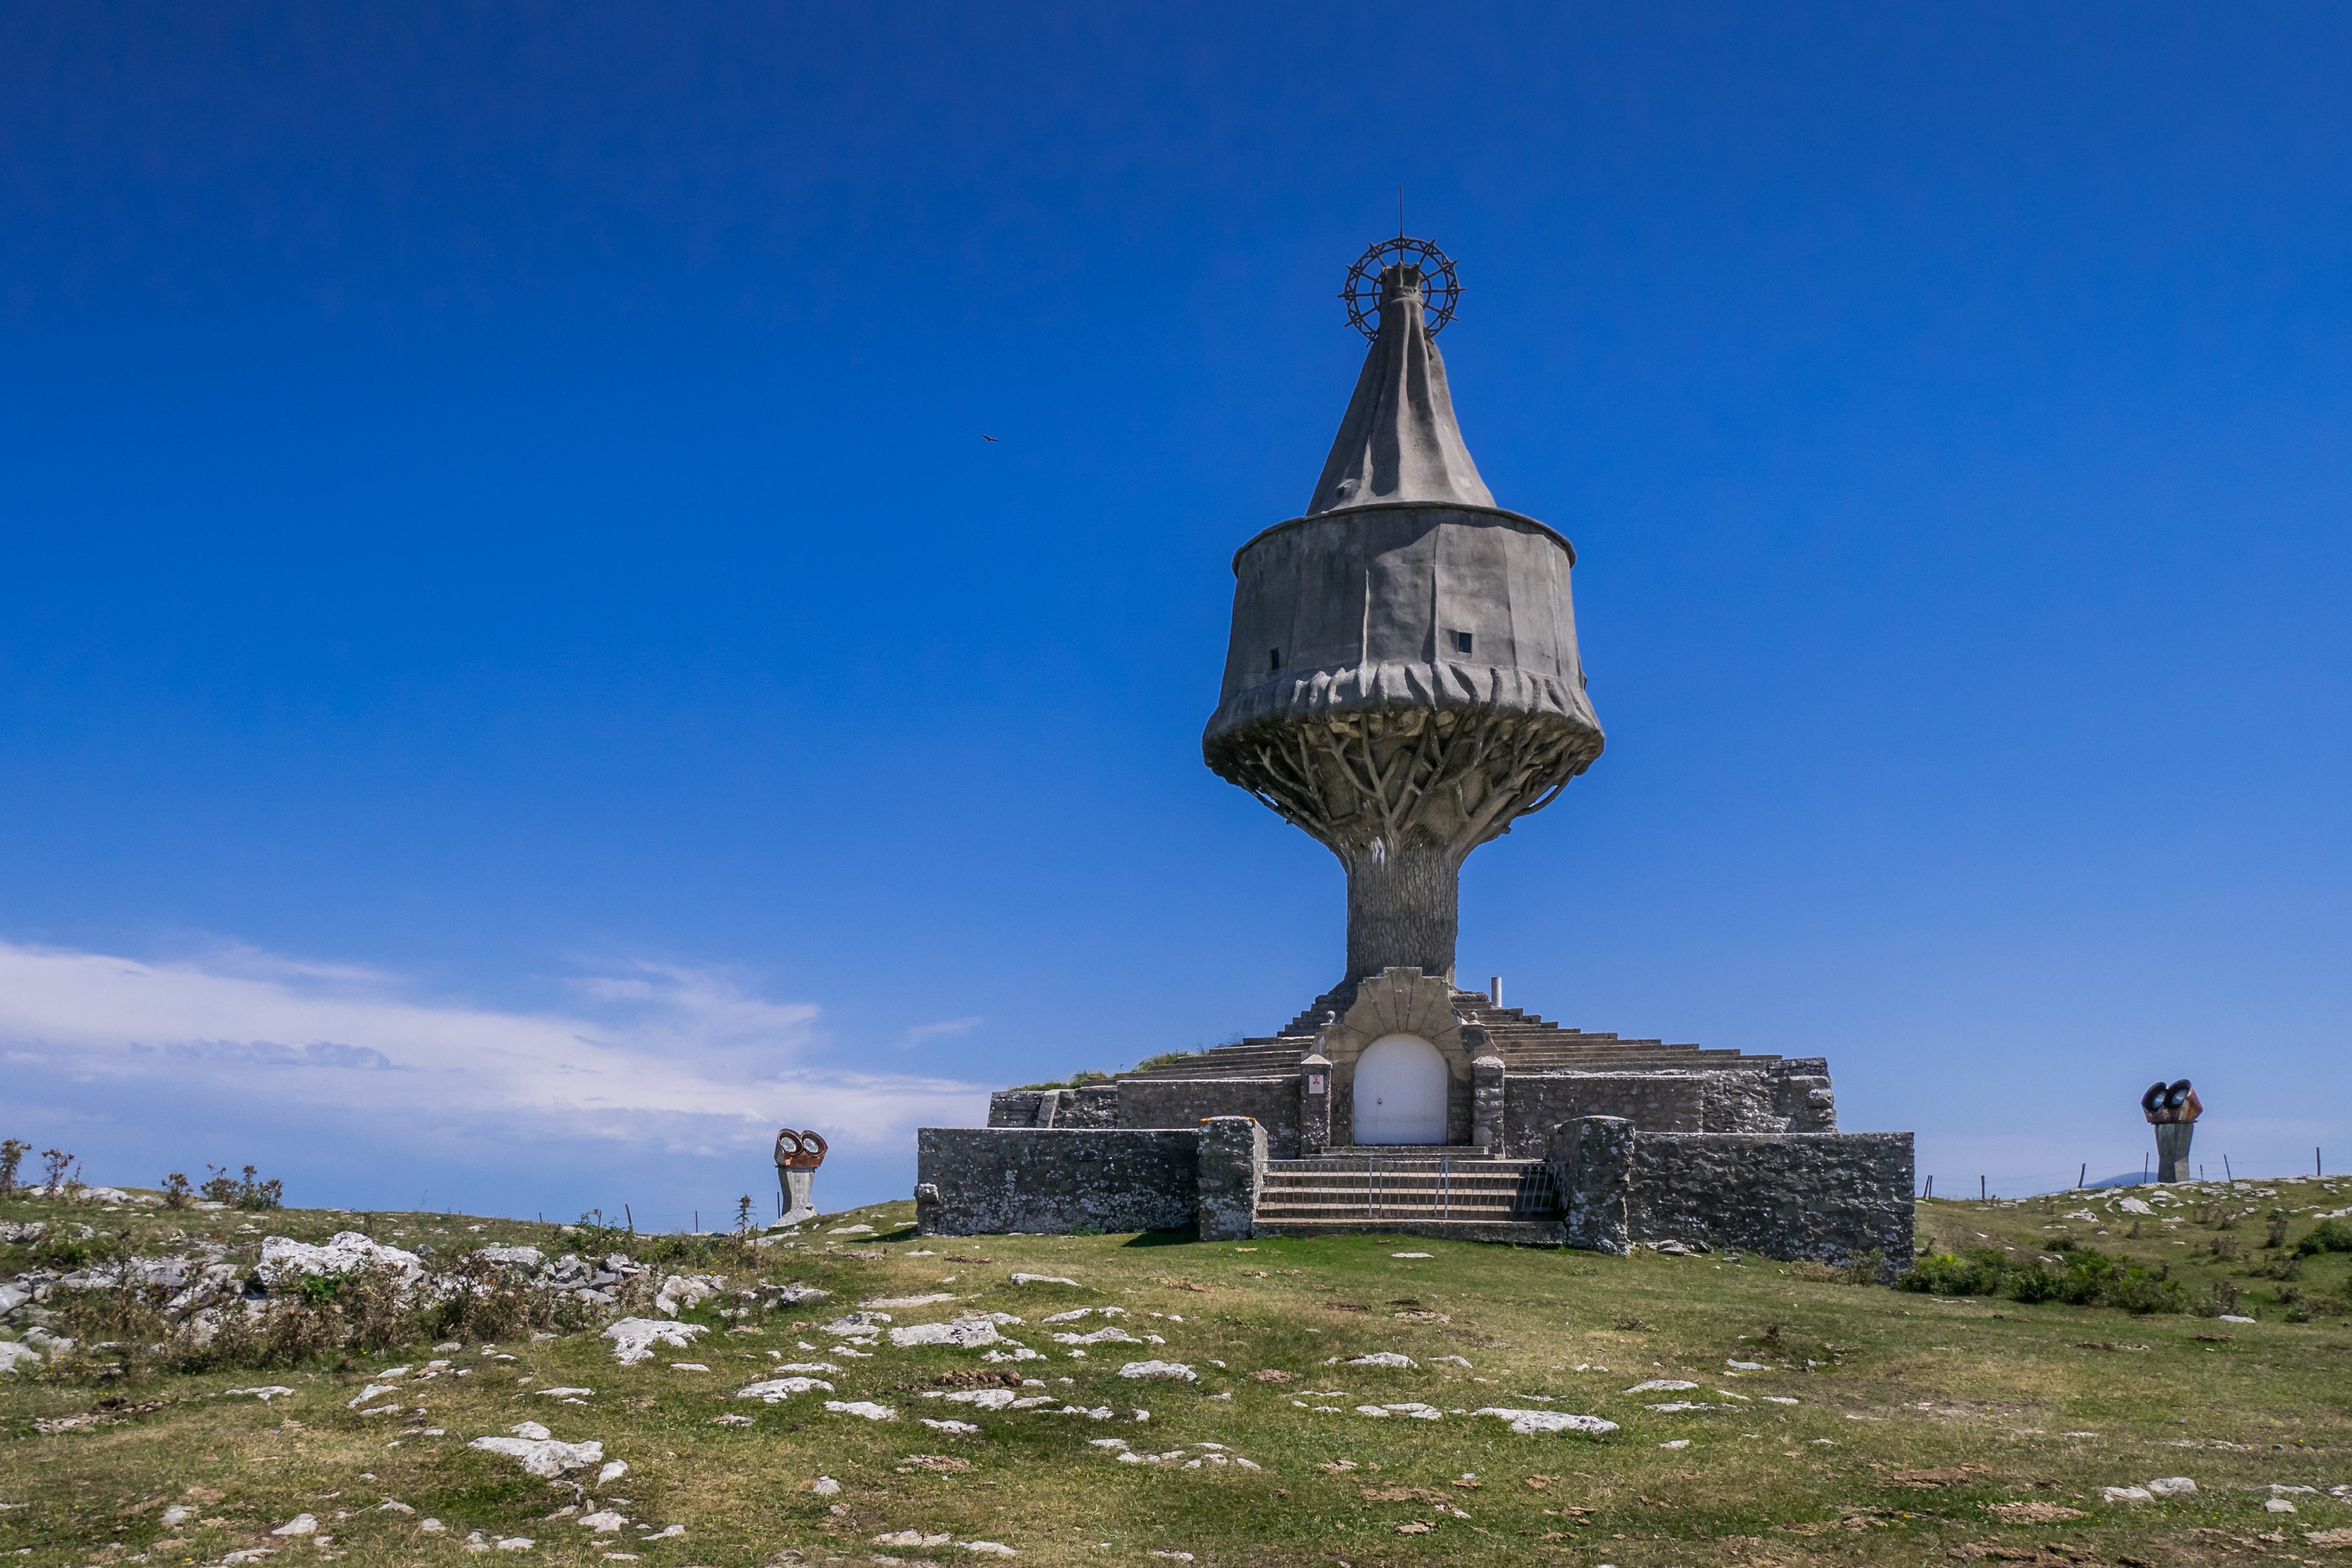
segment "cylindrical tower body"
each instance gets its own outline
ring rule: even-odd
[[[1469,852],[1542,804],[1600,754],[1603,737],[1585,695],[1570,589],[1573,548],[1544,523],[1493,506],[1455,428],[1443,364],[1425,328],[1418,267],[1396,265],[1382,272],[1381,325],[1308,515],[1267,528],[1237,551],[1232,632],[1220,704],[1202,737],[1206,764],[1316,836],[1339,858],[1349,875],[1348,983],[1398,965],[1450,976],[1455,954],[1459,868]]]

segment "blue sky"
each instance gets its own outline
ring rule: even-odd
[[[1305,504],[1362,353],[1334,298],[1348,261],[1406,216],[1460,259],[1465,298],[1443,341],[1467,441],[1496,496],[1576,540],[1581,639],[1609,751],[1554,807],[1474,857],[1464,879],[1463,974],[1504,974],[1510,1000],[1580,1027],[1830,1059],[1848,1128],[1914,1128],[1940,1188],[2046,1186],[2140,1164],[2139,1088],[2188,1074],[2208,1105],[2196,1157],[2278,1175],[2347,1141],[2352,843],[2346,810],[2352,467],[2352,19],[2326,6],[1183,7],[85,6],[0,8],[0,1049],[5,1133],[74,1148],[102,1180],[256,1160],[303,1201],[565,1215],[596,1205],[669,1226],[771,1188],[766,1136],[782,1120],[838,1134],[818,1196],[833,1205],[905,1193],[916,1124],[977,1120],[986,1088],[1271,1029],[1337,976],[1343,883],[1328,854],[1201,767],[1239,542]]]

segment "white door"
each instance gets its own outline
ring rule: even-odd
[[[1418,1037],[1394,1033],[1376,1040],[1363,1051],[1357,1063],[1353,1089],[1354,1138],[1359,1145],[1428,1145],[1446,1142],[1448,1068],[1437,1048]]]

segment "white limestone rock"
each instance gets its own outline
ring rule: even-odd
[[[614,1342],[615,1360],[626,1366],[650,1359],[656,1344],[680,1349],[690,1348],[693,1338],[708,1332],[707,1325],[667,1322],[663,1320],[631,1317],[617,1321],[603,1330],[604,1337]]]
[[[950,1403],[968,1404],[985,1410],[1002,1409],[1013,1405],[1020,1396],[1013,1389],[998,1387],[951,1391],[935,1396]],[[935,1396],[927,1393],[926,1397]]]
[[[470,1255],[476,1260],[489,1263],[538,1269],[545,1260],[540,1249],[526,1245],[510,1246],[490,1246],[478,1249]]]
[[[1146,1380],[1197,1381],[1197,1374],[1188,1365],[1155,1359],[1125,1364],[1118,1371],[1122,1378]]]
[[[895,1409],[867,1401],[825,1401],[823,1407],[829,1413],[851,1415],[873,1421],[895,1420],[898,1416]]]
[[[1528,1435],[1573,1432],[1600,1436],[1619,1430],[1618,1424],[1595,1416],[1559,1412],[1494,1407],[1483,1407],[1474,1413],[1507,1420],[1514,1434]]]
[[[790,1376],[754,1383],[738,1391],[734,1397],[738,1399],[758,1399],[769,1404],[775,1404],[792,1396],[814,1391],[835,1392],[834,1385],[816,1378],[804,1376]]]
[[[1088,1333],[1067,1332],[1053,1333],[1052,1338],[1055,1343],[1067,1345],[1090,1345],[1108,1343],[1145,1343],[1117,1325],[1109,1325]]]
[[[487,1436],[471,1440],[467,1447],[516,1458],[528,1474],[552,1480],[568,1471],[602,1464],[604,1458],[601,1440],[569,1443],[555,1440],[546,1427],[527,1420],[509,1428],[510,1436]]]
[[[691,1308],[724,1290],[726,1282],[723,1276],[701,1275],[670,1275],[666,1278],[656,1295],[656,1307],[665,1317],[675,1317],[679,1311]]]
[[[887,1335],[893,1346],[902,1348],[928,1345],[946,1345],[957,1348],[978,1348],[996,1343],[1001,1340],[996,1326],[983,1318],[940,1323],[920,1324],[892,1328]]]
[[[425,1264],[415,1253],[379,1243],[360,1232],[338,1232],[324,1245],[311,1245],[283,1237],[268,1237],[262,1242],[256,1274],[272,1290],[305,1276],[331,1277],[370,1268],[383,1267],[399,1275],[404,1281],[413,1283],[425,1273]]]

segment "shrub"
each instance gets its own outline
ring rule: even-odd
[[[170,1288],[125,1278],[110,1284],[80,1290],[58,1291],[56,1295],[60,1321],[68,1335],[83,1341],[152,1341],[162,1339],[170,1331],[163,1309],[173,1293]]]
[[[79,1166],[77,1157],[69,1152],[53,1147],[42,1152],[44,1166],[44,1185],[49,1197],[72,1196],[68,1189],[79,1187]]]
[[[424,1314],[425,1332],[436,1340],[455,1339],[468,1342],[496,1342],[540,1329],[569,1333],[593,1325],[594,1310],[567,1296],[556,1297],[530,1290],[526,1282],[505,1267],[469,1255],[458,1260],[454,1271],[454,1289]]]
[[[627,1251],[630,1245],[637,1240],[633,1229],[610,1226],[603,1210],[599,1208],[583,1212],[572,1228],[581,1256],[600,1260],[613,1251]]]
[[[1136,1063],[1135,1071],[1140,1071],[1184,1061],[1199,1053],[1183,1051],[1164,1051],[1147,1057]]]
[[[1915,1260],[1913,1267],[1896,1281],[1897,1288],[1922,1293],[1955,1296],[1996,1294],[2005,1270],[2006,1258],[1998,1249],[1979,1249],[1964,1256],[1950,1254],[1930,1255]]]
[[[2135,1268],[2120,1270],[2110,1281],[2103,1285],[2096,1299],[2089,1303],[2107,1306],[2138,1315],[2162,1313],[2180,1314],[2189,1311],[2186,1293],[2179,1282],[2155,1277]]]
[[[1874,1249],[1853,1254],[1839,1270],[1842,1281],[1848,1284],[1873,1286],[1885,1282],[1888,1272],[1887,1262],[1884,1251]]]
[[[165,1343],[164,1358],[180,1372],[287,1367],[331,1353],[358,1351],[371,1354],[429,1343],[431,1308],[421,1311],[407,1304],[400,1274],[378,1265],[335,1276],[305,1276],[299,1297],[260,1313],[248,1313],[234,1303],[206,1319],[184,1322]]]
[[[2284,1246],[2289,1227],[2289,1218],[2283,1211],[2273,1210],[2271,1216],[2263,1246],[2267,1248],[2278,1248]]]
[[[1033,1083],[1018,1086],[1023,1090],[1054,1090],[1076,1088],[1088,1084],[1110,1082],[1110,1075],[1100,1071],[1082,1070],[1072,1073],[1065,1080]],[[1180,1060],[1194,1053],[1183,1052],[1171,1052],[1157,1057],[1147,1059],[1146,1065],[1171,1060]]]
[[[194,1191],[184,1173],[173,1172],[167,1175],[163,1184],[162,1192],[164,1206],[167,1209],[183,1210],[192,1208],[195,1200]]]
[[[34,1260],[41,1266],[68,1273],[128,1255],[131,1249],[123,1236],[98,1233],[85,1238],[68,1234],[65,1227],[52,1226],[32,1246]]]
[[[2352,1252],[2352,1228],[2340,1219],[2330,1218],[2322,1220],[2295,1245],[2297,1255],[2307,1257],[2326,1252]]]
[[[20,1139],[10,1138],[0,1142],[0,1198],[11,1196],[17,1190],[22,1161],[30,1149],[29,1144]]]
[[[2031,1304],[2059,1299],[2064,1293],[2065,1282],[2063,1274],[2036,1262],[2032,1267],[2012,1271],[2006,1280],[2007,1293],[2019,1301]]]
[[[2189,1312],[2189,1301],[2179,1284],[2166,1278],[2164,1271],[2126,1264],[2092,1248],[2076,1246],[2064,1252],[2065,1267],[2056,1270],[2036,1260],[2013,1258],[1998,1248],[1973,1249],[1961,1255],[1945,1254],[1922,1257],[1895,1283],[1898,1289],[1939,1295],[2003,1296],[2026,1302],[2063,1301],[2069,1304],[2104,1306],[2137,1313]]]
[[[241,1178],[229,1175],[227,1167],[208,1165],[207,1168],[212,1174],[199,1190],[205,1198],[247,1211],[266,1211],[282,1209],[283,1181],[278,1179],[257,1180],[257,1167],[249,1163],[244,1166]]]

